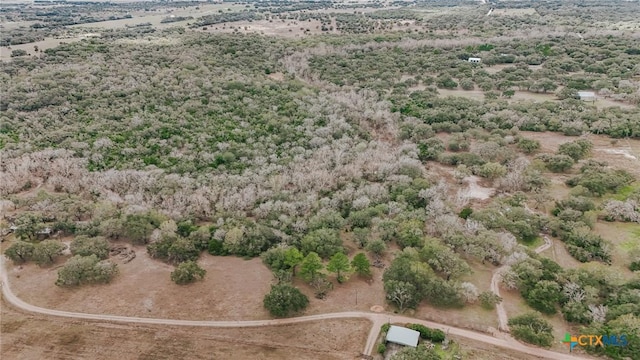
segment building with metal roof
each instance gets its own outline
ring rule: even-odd
[[[593,102],[596,101],[597,98],[594,92],[583,91],[579,91],[578,94],[578,98],[581,100],[585,101],[589,101]]]
[[[406,346],[416,347],[417,346],[420,333],[417,331],[406,328],[405,327],[395,326],[391,325],[387,333],[386,337],[386,341]]]

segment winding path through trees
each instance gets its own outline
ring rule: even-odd
[[[499,285],[501,277],[503,273],[509,270],[510,265],[503,265],[494,271],[491,281],[491,285],[490,290],[499,297],[500,293]],[[503,302],[501,302],[496,305],[496,308],[498,317],[499,329],[500,331],[509,332],[508,323],[508,319],[506,311]],[[542,235],[545,243],[534,250],[536,253],[540,253],[546,250],[551,247],[552,243],[548,236]]]
[[[491,282],[490,290],[499,297],[500,295],[499,285],[501,277],[505,272],[509,270],[510,266],[506,264],[495,270],[494,270]],[[498,317],[499,329],[500,331],[509,332],[508,323],[508,317],[502,301],[496,305]],[[540,233],[540,236],[544,239],[544,244],[533,250],[538,254],[548,249],[552,246],[552,241],[547,235]],[[528,213],[533,214],[537,213],[528,207],[525,202],[524,208]]]
[[[243,321],[202,321],[135,317],[82,313],[56,310],[39,307],[26,303],[15,295],[10,288],[8,273],[4,265],[4,257],[0,257],[0,267],[1,273],[0,284],[5,301],[15,307],[27,312],[51,316],[109,322],[131,323],[161,325],[209,327],[214,328],[234,328],[272,326],[284,325],[332,319],[346,319],[353,318],[366,319],[372,322],[372,328],[368,336],[363,353],[369,355],[373,353],[381,326],[385,323],[418,323],[429,327],[441,329],[449,334],[481,342],[498,347],[542,358],[562,360],[576,360],[585,358],[566,353],[561,353],[539,348],[531,347],[523,344],[506,335],[500,338],[472,331],[423,320],[392,314],[361,312],[349,312],[331,313],[280,319]]]

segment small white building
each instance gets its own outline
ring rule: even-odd
[[[404,327],[396,326],[391,325],[389,329],[386,336],[386,341],[406,346],[416,347],[417,346],[420,334],[418,331],[412,330]]]
[[[471,57],[469,59],[468,57],[468,62],[473,63],[479,63],[481,62],[481,58]]]
[[[580,91],[578,93],[578,98],[583,101],[594,102],[598,99],[597,98],[594,92]]]

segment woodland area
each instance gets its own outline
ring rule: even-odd
[[[486,16],[489,6],[465,2],[410,1],[388,9],[377,3],[360,12],[333,2],[241,2],[240,10],[182,19],[174,26],[157,29],[146,26],[104,30],[101,35],[38,52],[38,56],[16,56],[0,65],[3,92],[0,101],[0,210],[6,215],[0,222],[4,254],[17,264],[33,261],[44,268],[64,259],[56,285],[69,287],[118,281],[118,267],[110,255],[114,241],[146,246],[149,256],[175,266],[171,279],[182,286],[207,276],[197,261],[203,251],[218,256],[260,257],[275,276],[263,305],[277,318],[302,313],[310,301],[294,284],[295,278],[310,285],[318,298],[331,296],[331,289],[355,278],[383,282],[388,302],[399,312],[426,304],[444,308],[483,307],[492,310],[502,299],[469,280],[474,270],[508,266],[500,281],[504,290],[518,292],[533,312],[508,320],[515,337],[543,347],[556,342],[545,319],[558,316],[583,333],[627,333],[629,346],[587,348],[619,360],[640,354],[640,165],[626,169],[596,158],[592,136],[607,135],[612,146],[640,139],[640,4],[636,2],[504,2],[494,6],[502,15]],[[256,21],[320,21],[321,34],[294,38],[245,33],[208,34],[200,27]],[[634,227],[636,239],[620,258],[614,244],[593,229],[603,223]],[[579,265],[568,268],[533,250],[547,236],[562,246]],[[555,149],[546,148],[530,134],[546,132],[565,137]],[[465,188],[472,178],[494,191],[488,198],[475,198]],[[593,91],[606,105],[579,100],[577,91]],[[382,280],[371,277],[372,266],[385,267]],[[68,250],[58,237],[72,237]],[[468,57],[482,57],[480,64],[467,62]],[[518,13],[522,9],[534,10],[531,16]],[[394,358],[412,358],[408,351]],[[435,351],[418,349],[437,358]]]

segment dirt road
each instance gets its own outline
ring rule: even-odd
[[[274,326],[332,319],[343,319],[354,318],[367,319],[372,322],[372,327],[364,349],[364,354],[372,354],[382,324],[389,322],[394,323],[419,323],[429,327],[441,329],[451,335],[467,338],[504,348],[548,359],[567,360],[576,360],[585,358],[565,353],[560,353],[527,346],[507,336],[500,338],[468,330],[452,327],[442,324],[397,315],[361,312],[350,312],[332,313],[281,319],[245,321],[203,321],[168,319],[129,317],[125,316],[92,314],[63,311],[43,308],[26,303],[16,296],[11,290],[3,256],[0,258],[1,280],[0,285],[4,299],[13,306],[24,311],[45,315],[79,319],[111,322],[202,327],[231,328]]]

